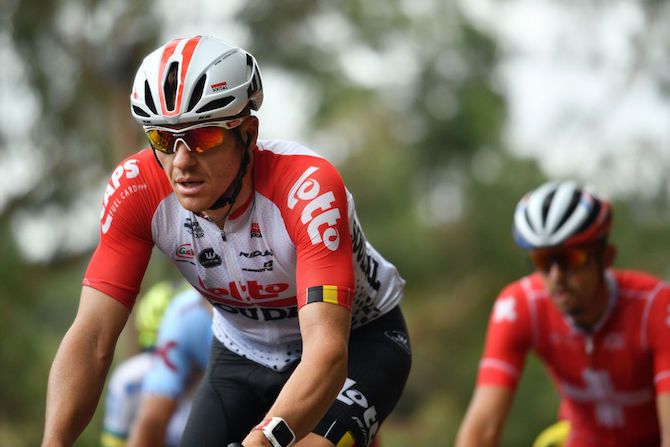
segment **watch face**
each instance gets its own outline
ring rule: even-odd
[[[272,429],[272,433],[276,440],[283,446],[288,446],[292,442],[294,438],[293,434],[288,426],[282,420]]]

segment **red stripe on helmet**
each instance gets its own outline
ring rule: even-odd
[[[177,45],[183,39],[174,39],[164,46],[165,48],[161,57],[160,66],[159,64],[158,80],[157,84],[159,92],[159,97],[162,111],[165,116],[171,116],[167,110],[167,108],[164,93],[162,86],[162,81],[164,77],[167,62],[174,53]]]
[[[181,110],[181,106],[186,75],[194,52],[198,44],[201,39],[201,36],[197,36],[190,39],[185,45],[182,54],[182,67],[180,80],[177,95],[175,108],[175,112],[179,111]]]
[[[173,111],[168,111],[164,94],[163,88],[159,88],[159,95],[162,111],[164,116],[174,116],[180,113],[184,87],[184,83],[193,54],[197,45],[201,39],[201,36],[195,36],[187,41],[182,51],[182,61],[180,69],[181,74],[175,100],[175,107]],[[175,52],[177,46],[184,39],[175,39],[167,44],[161,58],[158,77],[159,81],[158,85],[161,86],[161,82],[164,78],[166,66],[168,61]]]

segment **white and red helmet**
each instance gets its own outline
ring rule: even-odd
[[[610,203],[582,189],[573,181],[549,182],[526,194],[517,205],[514,215],[514,237],[516,244],[525,249],[532,249],[580,245],[601,241],[607,237],[610,230],[612,218],[612,209]]]
[[[263,100],[262,81],[257,63],[252,55],[241,49],[227,44],[215,38],[207,36],[196,36],[189,38],[171,40],[151,53],[144,59],[136,74],[130,99],[132,115],[140,125],[161,125],[185,123],[208,119],[227,118],[238,116],[248,105],[251,110],[259,110]],[[168,78],[174,79],[172,83],[168,82]]]

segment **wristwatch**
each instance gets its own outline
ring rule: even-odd
[[[273,447],[292,447],[295,443],[296,438],[295,435],[284,419],[277,417],[271,417],[266,419],[254,428],[262,431]]]

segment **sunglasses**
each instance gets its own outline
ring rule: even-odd
[[[589,258],[590,254],[589,250],[582,248],[569,248],[558,250],[535,250],[530,253],[530,258],[534,266],[540,271],[547,273],[553,264],[557,264],[561,270],[566,271],[577,269],[585,265]]]
[[[174,154],[177,142],[181,140],[187,146],[189,150],[198,153],[202,153],[215,148],[221,146],[230,135],[225,131],[238,127],[244,120],[244,118],[237,118],[229,120],[200,123],[180,129],[176,129],[158,126],[144,126],[144,130],[148,138],[153,149],[161,152],[165,154]]]

